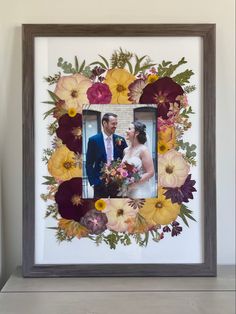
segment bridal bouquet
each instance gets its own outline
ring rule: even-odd
[[[101,178],[106,186],[111,187],[113,188],[111,189],[117,190],[117,196],[121,196],[123,197],[127,196],[127,194],[128,186],[133,183],[139,181],[141,177],[139,173],[137,168],[133,165],[126,162],[122,162],[118,158],[118,160],[107,163],[104,164],[101,170]]]

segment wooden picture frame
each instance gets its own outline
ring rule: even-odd
[[[216,276],[216,212],[215,151],[215,24],[124,24],[110,25],[106,24],[90,25],[82,24],[78,25],[48,24],[24,24],[23,29],[23,276],[28,277],[58,277],[131,276]],[[158,37],[164,38],[175,37],[200,37],[202,42],[202,85],[203,89],[202,96],[202,105],[204,109],[202,116],[203,129],[201,143],[203,152],[202,171],[204,188],[202,197],[203,215],[203,232],[204,236],[203,249],[203,263],[197,263],[113,263],[94,263],[78,263],[62,264],[58,263],[40,264],[35,262],[35,134],[35,118],[34,114],[35,98],[35,38],[46,37],[50,38],[57,37],[115,37],[146,37],[154,39]]]

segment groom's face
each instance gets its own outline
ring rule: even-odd
[[[110,116],[108,122],[104,121],[103,126],[105,132],[110,135],[115,133],[117,127],[118,121],[116,117]]]

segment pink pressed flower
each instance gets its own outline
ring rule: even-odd
[[[144,87],[148,84],[142,79],[137,79],[139,80],[136,80],[128,86],[130,92],[128,94],[129,98],[127,99],[133,103],[139,103],[139,100],[143,92]]]
[[[104,83],[94,83],[87,91],[87,96],[90,104],[109,104],[111,101],[112,95],[108,85]]]
[[[174,120],[171,116],[169,119],[165,120],[161,117],[158,117],[157,122],[158,128],[158,132],[161,131],[165,131],[169,126],[173,126],[174,122]]]

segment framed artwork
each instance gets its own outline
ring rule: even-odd
[[[86,276],[216,276],[216,194],[215,171],[215,24],[69,25],[40,25],[23,24],[23,273],[25,277]]]

